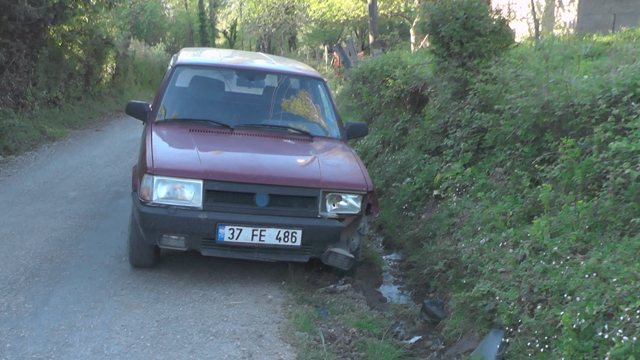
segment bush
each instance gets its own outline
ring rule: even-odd
[[[422,120],[421,111],[429,101],[429,55],[422,52],[420,56],[413,56],[407,52],[398,51],[374,58],[369,58],[359,62],[349,76],[349,81],[337,94],[342,116],[344,121],[357,120],[366,121],[375,131],[359,142],[360,153],[364,161],[371,164],[371,176],[375,178],[377,183],[384,184],[379,191],[392,190],[392,183],[404,180],[403,175],[415,164],[411,153],[404,151],[409,134]]]
[[[30,108],[20,110],[0,109],[0,155],[11,155],[28,149],[44,141],[66,135],[69,129],[81,127],[87,122],[100,116],[118,110],[122,110],[129,98],[141,96],[149,99],[159,86],[170,57],[161,46],[149,47],[142,43],[134,41],[117,63],[112,49],[105,49],[100,71],[93,74],[89,89],[84,90],[84,67],[77,65],[75,61],[62,61],[66,52],[58,46],[50,46],[43,50],[43,55],[36,67],[34,86],[27,91]],[[116,68],[120,68],[120,76],[116,76]]]
[[[425,19],[422,30],[429,35],[430,50],[438,61],[462,68],[472,66],[472,64],[485,63],[492,58],[501,54],[514,42],[515,35],[509,27],[505,18],[501,16],[499,10],[492,10],[485,0],[435,0],[424,4]]]
[[[505,18],[501,16],[499,11],[492,9],[485,0],[438,0],[427,2],[424,6],[425,19],[422,24],[423,32],[429,35],[430,44],[429,50],[434,56],[435,69],[439,76],[442,85],[440,89],[441,97],[446,95],[455,101],[465,98],[468,94],[469,81],[477,75],[482,68],[490,64],[491,59],[500,55],[514,43],[515,35],[509,27]]]
[[[383,87],[392,69],[375,72],[366,63],[352,71],[351,82],[338,95],[338,103],[353,99],[352,91],[378,85],[377,97],[371,89],[359,105],[371,126],[371,135],[357,144],[382,197],[381,229],[408,255],[405,266],[411,284],[418,292],[429,292],[448,298],[449,318],[443,330],[452,339],[465,332],[486,332],[491,326],[508,330],[509,358],[532,357],[544,359],[577,358],[628,358],[639,355],[640,305],[636,291],[640,282],[640,266],[636,260],[640,253],[640,91],[640,49],[635,45],[640,37],[640,28],[609,36],[591,36],[543,39],[536,47],[526,42],[480,65],[473,76],[467,77],[467,94],[455,100],[446,90],[450,80],[433,66],[417,65],[431,62],[428,54],[397,54],[373,60],[382,68],[396,60],[404,80]],[[422,87],[429,96],[429,103],[407,115],[402,100],[407,99],[408,89]]]

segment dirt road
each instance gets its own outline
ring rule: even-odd
[[[254,262],[206,258],[195,254],[163,253],[162,262],[157,268],[149,270],[131,270],[126,257],[125,241],[130,207],[130,170],[135,161],[142,127],[141,123],[123,115],[107,121],[103,126],[79,132],[64,140],[0,165],[0,359],[52,358],[75,359],[291,359],[295,357],[293,349],[281,341],[283,291],[281,283],[287,279],[287,264]]]

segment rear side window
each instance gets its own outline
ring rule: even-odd
[[[261,124],[283,125],[298,128],[309,132],[317,136],[340,137],[335,113],[325,83],[317,79],[272,72],[197,66],[178,66],[173,73],[160,105],[156,120],[175,119],[199,119],[220,121],[230,125]]]

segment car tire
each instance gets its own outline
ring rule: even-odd
[[[132,214],[131,213],[129,224],[128,239],[127,243],[128,251],[128,257],[130,265],[135,268],[150,268],[156,266],[160,259],[160,247],[146,243]]]

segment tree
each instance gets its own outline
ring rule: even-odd
[[[380,48],[378,43],[379,31],[378,11],[377,0],[368,0],[368,14],[369,34],[370,52],[372,56],[376,55]]]
[[[208,23],[204,4],[204,0],[198,0],[198,12],[199,28],[200,42],[200,46],[206,47],[209,46],[208,33],[207,28]]]
[[[189,40],[188,45],[192,47],[195,45],[194,38],[194,32],[192,23],[191,18],[189,12],[188,0],[184,0],[184,4],[185,12],[187,16],[189,35]]]
[[[227,41],[228,48],[230,49],[234,49],[237,40],[238,34],[237,28],[238,22],[236,17],[232,22],[230,27],[228,31],[226,29],[222,31],[223,35]]]
[[[381,14],[390,18],[399,18],[406,22],[410,27],[409,31],[411,50],[413,52],[419,48],[423,39],[420,29],[420,23],[423,19],[423,6],[426,0],[414,0],[411,2],[395,0],[387,0],[385,1],[381,1],[380,12]]]
[[[216,48],[217,28],[216,30],[217,22],[217,8],[218,8],[216,0],[209,0],[209,17],[211,36],[211,46]]]
[[[244,16],[243,21],[256,41],[256,50],[267,53],[273,53],[275,49],[279,48],[281,56],[289,52],[293,49],[297,48],[297,28],[301,27],[305,22],[307,11],[304,1],[300,0],[249,0],[244,3],[243,12]]]
[[[13,109],[32,107],[34,100],[49,100],[80,93],[85,89],[89,89],[105,75],[103,68],[114,47],[114,39],[109,30],[109,17],[102,16],[112,10],[119,1],[113,0],[24,0],[20,1],[0,0],[0,12],[2,19],[0,23],[0,108]]]
[[[308,2],[308,14],[309,20],[304,28],[304,38],[314,46],[323,45],[332,46],[340,41],[345,37],[353,35],[357,40],[358,51],[362,51],[366,45],[364,39],[367,30],[367,8],[364,1],[356,0],[317,0]]]

